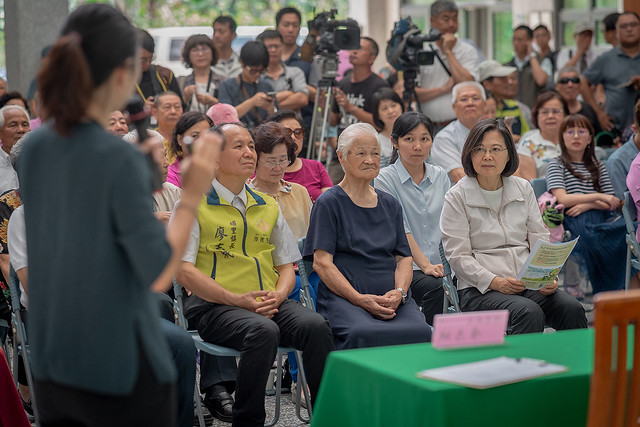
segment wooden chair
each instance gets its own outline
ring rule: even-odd
[[[600,293],[594,297],[595,313],[595,348],[594,369],[591,381],[587,427],[616,427],[640,425],[640,289],[629,291],[614,291]],[[627,369],[628,363],[628,331],[633,334],[632,369],[630,375]]]

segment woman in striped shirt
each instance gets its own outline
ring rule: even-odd
[[[580,235],[580,240],[574,252],[584,259],[594,293],[605,290],[622,289],[624,281],[625,244],[624,240],[625,226],[618,212],[622,202],[615,196],[610,179],[604,166],[595,156],[594,130],[588,119],[580,114],[575,114],[567,117],[562,121],[559,132],[561,153],[559,157],[549,162],[546,174],[547,188],[565,208],[565,228],[569,230],[574,238]]]

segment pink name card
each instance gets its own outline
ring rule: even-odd
[[[504,342],[504,338],[509,316],[508,310],[497,310],[493,311],[483,311],[447,314],[439,314],[434,317],[434,330],[432,336],[432,344],[434,348],[454,348],[480,346],[500,344]]]

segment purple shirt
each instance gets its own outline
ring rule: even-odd
[[[293,172],[286,172],[283,179],[286,181],[298,183],[306,188],[312,201],[315,201],[322,193],[322,189],[325,188],[332,187],[333,184],[327,172],[321,163],[315,160],[301,158],[302,166],[300,170]]]

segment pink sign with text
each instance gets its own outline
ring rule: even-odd
[[[503,343],[509,316],[508,310],[496,310],[494,311],[483,311],[447,314],[439,314],[434,317],[434,330],[432,336],[432,344],[434,348],[452,348],[481,346],[499,344]]]

